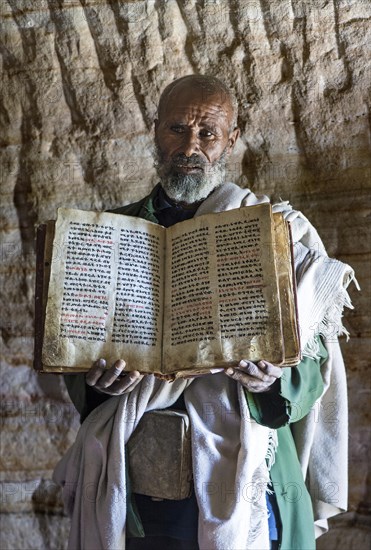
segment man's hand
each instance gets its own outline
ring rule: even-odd
[[[273,385],[282,375],[282,369],[271,364],[266,361],[260,361],[256,364],[250,361],[242,360],[236,368],[228,368],[225,372],[229,377],[239,382],[247,389],[251,392],[258,393],[271,391],[273,389]]]
[[[113,366],[106,370],[106,361],[103,359],[98,359],[93,365],[86,375],[86,383],[97,391],[111,395],[120,395],[132,391],[144,376],[137,371],[133,371],[124,375],[123,371],[126,364],[124,360],[119,360],[115,362]]]

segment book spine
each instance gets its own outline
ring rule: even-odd
[[[44,277],[44,256],[46,237],[46,231],[47,227],[46,224],[42,224],[37,228],[36,239],[36,256],[37,260],[36,265],[36,275],[35,298],[35,327],[34,350],[34,357],[33,366],[36,371],[40,372],[43,370],[42,361],[42,351],[44,327],[44,308],[43,299]]]

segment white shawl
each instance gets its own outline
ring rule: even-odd
[[[315,532],[317,537],[328,530],[327,519],[347,509],[348,489],[348,407],[345,368],[338,340],[339,335],[348,333],[342,323],[343,307],[353,308],[346,289],[352,280],[359,289],[352,269],[348,265],[328,257],[324,246],[316,230],[302,213],[292,209],[288,202],[284,201],[273,205],[273,212],[282,212],[286,220],[291,222],[297,282],[298,310],[301,344],[304,356],[317,357],[316,336],[320,334],[325,337],[325,343],[329,356],[322,368],[324,387],[323,394],[306,417],[292,425],[293,433],[304,478],[312,499],[315,523]],[[241,189],[233,183],[227,183],[216,193],[211,195],[199,208],[197,215],[210,211],[216,212],[270,201],[266,196],[256,197],[249,189]]]
[[[69,548],[75,550],[119,550],[125,548],[126,494],[125,471],[125,444],[145,411],[170,407],[183,391],[192,427],[192,447],[195,490],[199,508],[199,543],[201,550],[233,548],[259,550],[269,547],[265,493],[269,474],[265,459],[273,453],[275,442],[275,432],[257,424],[251,419],[242,387],[221,373],[195,379],[192,383],[181,379],[172,383],[161,381],[152,376],[146,376],[133,392],[119,397],[113,397],[93,411],[82,424],[74,444],[56,467],[54,479],[63,486],[63,496],[66,510],[71,517]],[[285,202],[274,207],[293,219],[294,239],[300,241],[296,255],[297,270],[301,276],[298,287],[299,303],[299,316],[303,342],[308,354],[314,353],[312,342],[315,333],[323,333],[336,314],[341,333],[340,315],[342,308],[337,301],[343,296],[343,304],[350,305],[345,288],[352,276],[352,271],[348,266],[332,260],[334,269],[325,269],[323,245],[314,229],[302,215],[293,211]],[[298,423],[296,438],[304,476],[310,471],[310,488],[317,489],[314,504],[316,519],[320,520],[322,528],[326,528],[325,520],[336,512],[333,505],[326,496],[326,486],[330,480],[342,487],[335,509],[344,509],[346,505],[345,470],[346,466],[346,438],[342,435],[346,420],[334,430],[324,419],[312,423],[309,418]],[[196,215],[226,210],[268,201],[267,197],[259,198],[249,191],[228,182],[216,190],[199,208]],[[346,410],[346,401],[342,359],[339,355],[332,368],[332,361],[324,374],[326,383],[335,376],[336,394],[329,394],[331,400],[335,396]],[[332,452],[323,456],[322,441],[327,441],[330,432]],[[313,239],[318,243],[316,256],[312,255]],[[333,386],[326,384],[323,400]]]

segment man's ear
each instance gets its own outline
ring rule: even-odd
[[[228,140],[228,152],[231,153],[235,145],[237,140],[240,135],[240,129],[236,127],[230,134]]]

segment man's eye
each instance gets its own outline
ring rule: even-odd
[[[201,137],[205,137],[210,138],[208,137],[213,137],[213,133],[207,130],[201,130],[200,133],[199,133]]]
[[[183,133],[184,131],[184,127],[183,127],[179,125],[174,125],[170,127],[171,130],[177,133]]]

